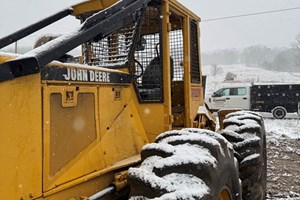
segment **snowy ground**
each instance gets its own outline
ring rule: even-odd
[[[300,119],[292,119],[276,120],[268,118],[265,121],[265,126],[267,137],[267,163],[268,171],[267,194],[267,199],[282,200],[286,199],[295,200],[300,200],[300,181],[299,177],[300,173]]]
[[[282,200],[300,200],[300,123],[300,119],[296,113],[290,114],[284,120],[277,120],[273,119],[270,113],[261,113],[264,118],[267,138],[267,166],[268,170],[267,185],[267,199]],[[231,66],[219,66],[219,72],[214,77],[211,72],[212,72],[210,65],[203,68],[204,75],[207,75],[206,95],[211,94],[218,89],[224,86],[242,84],[254,82],[295,82],[300,83],[300,73],[273,72],[264,70],[257,68],[249,68],[242,65],[235,65]],[[225,77],[227,72],[231,72],[235,74],[236,78],[235,82],[224,82]]]
[[[265,83],[269,82],[274,83],[300,83],[300,73],[278,72],[272,71],[268,71],[263,69],[252,67],[247,67],[244,65],[219,65],[217,68],[217,72],[214,76],[213,71],[211,66],[203,66],[203,75],[207,75],[206,91],[206,95],[211,94],[222,87],[231,85],[243,85],[246,83],[251,84],[252,82],[257,83]],[[233,73],[236,76],[234,81],[228,82],[224,81],[226,76],[226,75],[229,72]]]

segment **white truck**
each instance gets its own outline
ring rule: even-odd
[[[211,95],[207,98],[206,102],[209,108],[213,111],[217,111],[221,109],[228,108],[236,108],[246,110],[250,110],[262,112],[271,112],[276,119],[281,119],[285,117],[287,113],[292,113],[297,112],[300,117],[300,84],[287,84],[289,83],[281,84],[275,84],[267,83],[265,84],[257,84],[238,86],[224,87],[218,90]]]

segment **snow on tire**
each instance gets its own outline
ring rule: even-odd
[[[211,131],[192,128],[188,129],[169,131],[164,133],[157,137],[155,143],[151,143],[144,146],[141,153],[142,163],[140,167],[136,168],[130,168],[128,173],[131,190],[131,199],[201,199],[206,200],[219,199],[222,191],[227,191],[232,200],[241,199],[241,187],[238,174],[238,167],[237,160],[234,158],[232,145],[221,135]]]
[[[235,155],[238,160],[239,164],[240,179],[242,180],[242,186],[243,190],[242,192],[244,200],[260,200],[265,199],[266,193],[267,166],[266,163],[266,139],[264,125],[262,117],[258,114],[254,112],[248,111],[238,111],[227,115],[224,121],[224,130],[221,131],[221,133],[228,141],[232,143],[235,151]]]

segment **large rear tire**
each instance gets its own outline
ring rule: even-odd
[[[142,163],[139,168],[129,168],[129,181],[131,189],[131,199],[152,199],[156,198],[163,199],[190,199],[213,200],[221,199],[234,200],[241,199],[241,187],[238,175],[238,166],[237,161],[234,157],[232,145],[225,139],[221,135],[211,131],[198,129],[185,129],[178,131],[172,131],[166,132],[157,137],[155,143],[148,144],[144,146],[141,153]]]
[[[227,115],[224,121],[224,129],[221,133],[228,141],[232,143],[235,151],[235,156],[237,157],[239,164],[240,179],[242,180],[243,196],[243,200],[261,200],[265,199],[266,195],[267,170],[266,155],[266,138],[264,124],[262,117],[258,114],[254,112],[246,111],[238,111]]]

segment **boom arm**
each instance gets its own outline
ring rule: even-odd
[[[68,8],[57,13],[42,20],[38,22],[9,35],[0,39],[0,49],[9,45],[31,34],[53,23],[71,14],[72,13],[72,9],[70,8]]]
[[[97,36],[98,39],[102,39],[111,33],[125,26],[136,22],[141,17],[144,10],[150,1],[151,0],[128,0],[124,1],[121,1],[107,9],[98,12],[86,20],[78,30],[63,36],[57,38],[52,41],[29,52],[17,58],[0,65],[0,82],[13,79],[17,77],[24,76],[40,72],[40,68],[45,65],[58,58],[80,45],[91,40]]]

